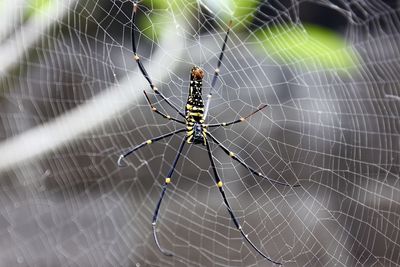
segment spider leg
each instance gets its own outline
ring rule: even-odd
[[[244,162],[244,160],[243,160],[234,153],[230,151],[219,141],[210,133],[208,131],[207,134],[221,149],[233,159],[240,163],[242,165],[252,173],[273,183],[285,186],[292,187],[299,187],[300,185],[301,184],[297,184],[292,186],[289,184],[272,179],[268,177],[260,172],[257,171]]]
[[[122,160],[123,159],[132,153],[145,146],[146,145],[152,144],[152,143],[163,139],[178,133],[186,131],[186,129],[180,129],[157,137],[147,140],[136,146],[130,149],[126,152],[123,154],[121,154],[117,162],[118,166],[123,167]]]
[[[245,234],[239,222],[236,218],[234,214],[226,197],[223,187],[223,183],[220,178],[217,172],[213,157],[209,146],[208,141],[206,144],[207,150],[211,164],[212,169],[214,174],[214,178],[217,186],[223,199],[232,220],[236,227],[240,232],[243,237],[253,248],[255,250],[264,258],[271,262],[280,265],[283,263],[281,263],[273,260],[258,249],[253,242],[249,239],[247,234]]]
[[[227,122],[212,124],[208,124],[207,127],[215,127],[226,126],[230,126],[230,125],[245,121],[248,118],[265,108],[269,106],[268,104],[264,104],[264,105],[260,107],[255,111],[251,113],[244,117],[240,117],[242,118],[229,122]]]
[[[209,94],[207,96],[208,99],[206,105],[204,113],[204,119],[206,118],[211,100],[212,95],[212,91],[214,87],[216,82],[219,75],[220,69],[222,62],[224,54],[224,53],[228,39],[229,34],[231,29],[232,24],[232,20],[230,20],[228,24],[228,28],[226,32],[225,36],[221,50],[218,60],[217,66],[214,72],[214,75],[211,84],[211,86]]]
[[[132,48],[134,55],[134,59],[137,63],[142,74],[148,82],[152,90],[158,95],[170,106],[176,111],[183,117],[185,117],[181,110],[177,107],[171,102],[159,91],[157,87],[155,87],[152,81],[143,64],[141,63],[140,58],[137,53],[137,46],[135,41],[136,29],[135,20],[137,9],[137,3],[133,2],[132,23],[131,33],[132,43]]]
[[[147,101],[151,109],[151,110],[160,115],[164,118],[170,120],[183,124],[187,124],[185,122],[175,118],[171,117],[171,116],[164,113],[160,111],[155,107],[153,106],[152,102],[151,102],[149,97],[146,92],[147,91],[143,91],[143,92],[145,95]]]
[[[168,185],[171,181],[171,178],[174,171],[176,167],[176,165],[181,154],[186,141],[186,137],[184,137],[182,142],[178,150],[178,152],[175,158],[171,168],[165,180],[160,197],[157,204],[156,208],[154,212],[152,223],[153,233],[154,239],[157,246],[162,253],[167,256],[172,256],[174,255],[170,252],[162,248],[158,239],[156,231],[156,225],[158,217],[160,207]]]

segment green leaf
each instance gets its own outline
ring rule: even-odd
[[[308,67],[331,69],[347,69],[356,67],[358,61],[356,53],[352,48],[348,46],[343,38],[334,32],[316,25],[307,24],[302,27],[295,25],[278,26],[270,29],[261,29],[254,34],[263,46],[263,51],[265,51],[276,60],[284,64],[291,64],[295,63],[304,64]]]

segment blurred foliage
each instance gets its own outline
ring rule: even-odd
[[[234,4],[234,8],[233,17],[234,27],[235,27],[239,28],[247,26],[253,21],[255,11],[256,11],[259,5],[260,0],[231,0]]]
[[[190,7],[193,7],[196,0],[172,0],[168,1],[162,0],[144,0],[139,4],[146,6],[149,11],[148,16],[141,16],[140,12],[138,12],[138,21],[137,19],[138,27],[142,34],[153,41],[157,40],[163,32],[163,29],[166,29],[171,24],[175,23],[174,18],[178,17],[186,12],[190,11]],[[139,8],[142,12],[146,10],[139,6]]]
[[[345,69],[354,68],[357,64],[358,60],[355,51],[349,47],[341,36],[334,32],[316,25],[307,24],[302,26],[291,25],[277,26],[272,28],[259,30],[255,32],[255,36],[263,46],[263,51],[265,51],[277,61],[284,64],[292,64],[296,62],[307,65],[307,67],[315,68],[338,69]]]
[[[54,0],[28,0],[26,3],[26,8],[24,16],[24,19],[28,19],[34,16],[36,16],[45,13],[47,10],[51,5],[51,4],[55,2]]]
[[[214,13],[218,15],[220,19],[227,22],[232,19],[233,23],[233,27],[237,29],[243,28],[249,25],[253,20],[255,12],[260,4],[260,0],[222,0],[218,1],[212,0],[202,0]]]
[[[201,6],[200,5],[197,0],[173,0],[169,1],[161,0],[145,0],[140,3],[146,6],[149,11],[148,16],[144,17],[139,15],[138,26],[144,35],[154,42],[169,24],[174,23],[174,17],[184,16],[186,20],[195,23],[198,18],[191,18],[189,17],[196,13],[193,9]],[[223,21],[227,23],[231,18],[233,21],[233,26],[236,30],[245,27],[251,23],[254,17],[254,13],[259,5],[260,1],[258,0],[222,0],[218,1],[212,0],[202,0],[204,4],[208,7]]]

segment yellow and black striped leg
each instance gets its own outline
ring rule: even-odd
[[[243,231],[241,226],[234,214],[226,197],[225,193],[223,189],[223,183],[219,177],[216,168],[212,154],[208,142],[206,142],[206,145],[211,164],[211,165],[214,175],[215,182],[221,194],[228,211],[230,215],[232,220],[236,227],[240,232],[243,237],[252,247],[255,250],[264,258],[271,262],[276,264],[281,265],[281,263],[273,260],[258,249],[254,244]]]
[[[161,194],[154,212],[152,223],[153,233],[154,239],[157,246],[162,253],[167,256],[172,256],[174,255],[170,252],[162,248],[157,237],[156,226],[157,221],[160,207],[168,185],[171,181],[172,176],[179,158],[181,154],[186,141],[186,137],[184,137],[182,142],[179,148],[178,153],[175,158],[171,168],[167,176],[163,185]]]
[[[171,116],[164,113],[160,111],[155,107],[153,106],[152,102],[151,102],[149,97],[145,91],[143,91],[145,95],[146,99],[148,103],[151,108],[151,110],[160,115],[164,118],[170,120],[183,124],[187,124],[185,122],[175,118],[171,117]]]
[[[230,151],[219,141],[210,133],[208,131],[207,134],[221,149],[233,159],[238,162],[248,170],[255,175],[260,177],[266,179],[271,182],[277,184],[284,186],[293,187],[298,187],[301,185],[297,184],[292,186],[289,184],[272,179],[268,177],[260,172],[257,171],[253,168],[248,165],[239,157],[234,153]]]
[[[137,63],[140,70],[142,74],[148,82],[152,90],[158,95],[170,106],[176,111],[183,117],[185,117],[184,113],[171,102],[159,91],[157,87],[155,87],[152,81],[143,64],[141,63],[140,58],[137,53],[137,47],[135,39],[136,33],[136,28],[135,21],[138,4],[134,1],[133,2],[132,23],[131,32],[132,44],[132,48],[134,55],[134,59]]]
[[[181,129],[174,131],[157,137],[147,140],[136,146],[130,149],[126,152],[123,154],[121,154],[117,162],[118,164],[118,166],[123,167],[122,160],[126,157],[132,153],[145,146],[146,145],[152,144],[152,143],[163,139],[178,133],[186,131],[186,129]]]
[[[230,125],[245,121],[248,118],[265,108],[269,106],[268,104],[264,104],[264,105],[258,108],[258,109],[251,113],[246,116],[242,117],[239,119],[229,122],[225,122],[221,123],[211,124],[207,125],[207,127],[211,127],[230,126]]]
[[[228,39],[229,34],[232,26],[232,20],[230,20],[228,24],[228,28],[226,32],[225,36],[221,50],[218,60],[217,66],[214,72],[214,75],[212,80],[209,94],[207,96],[207,101],[204,114],[204,118],[206,118],[211,100],[212,94],[213,93],[212,91],[216,83],[218,76],[219,78],[220,69],[222,62],[224,54],[224,53]]]

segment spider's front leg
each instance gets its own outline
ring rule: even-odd
[[[147,95],[146,91],[143,91],[144,94],[149,105],[151,109],[151,110],[160,115],[164,118],[170,120],[177,122],[181,124],[186,124],[185,122],[175,118],[171,117],[171,116],[160,111],[154,106],[150,100],[149,96]]]
[[[212,80],[211,85],[210,91],[207,97],[208,98],[205,109],[204,114],[204,120],[207,116],[208,112],[212,96],[212,91],[214,87],[219,76],[220,70],[220,69],[224,55],[225,50],[229,35],[232,25],[232,20],[230,20],[228,24],[228,26],[223,43],[220,54],[219,54],[217,66],[214,72],[214,75]]]
[[[122,160],[129,155],[134,152],[147,145],[152,144],[152,143],[163,139],[178,133],[186,131],[186,129],[181,129],[174,131],[157,137],[147,140],[136,146],[128,150],[128,151],[123,154],[121,154],[117,162],[118,166],[123,167]]]
[[[185,117],[185,116],[181,110],[177,107],[163,95],[153,83],[149,75],[141,61],[140,58],[137,53],[137,45],[135,39],[136,32],[136,28],[135,21],[138,4],[134,1],[133,1],[132,22],[131,32],[132,44],[132,48],[134,55],[134,59],[137,63],[140,70],[142,74],[149,84],[150,88],[158,95],[171,107],[183,117]]]

